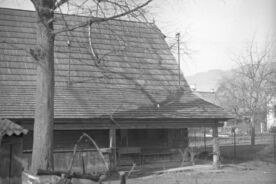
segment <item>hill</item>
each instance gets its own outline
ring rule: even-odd
[[[229,75],[232,72],[229,70],[208,70],[210,71],[197,73],[196,74],[189,76],[187,76],[185,77],[190,86],[195,85],[198,92],[199,91],[210,91],[214,89],[215,90],[217,89],[219,81],[225,76]]]
[[[206,72],[202,72],[189,76],[185,76],[186,79],[190,86],[195,85],[197,91],[209,91],[216,90],[218,86],[218,83],[225,77],[226,77],[230,76],[233,71],[234,70],[221,70],[218,69],[214,70],[210,70]],[[268,63],[272,66],[269,68],[273,68],[274,71],[276,71],[276,62],[275,62]]]

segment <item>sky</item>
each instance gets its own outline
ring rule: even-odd
[[[148,9],[149,11],[149,21],[153,21],[167,37],[166,39],[169,45],[176,43],[175,35],[179,32],[181,35],[180,39],[181,67],[185,76],[192,75],[197,73],[215,69],[228,70],[235,67],[235,63],[232,56],[238,55],[254,37],[258,45],[263,45],[269,36],[274,30],[276,20],[275,19],[276,0],[154,0]],[[4,7],[20,9],[34,9],[29,0],[0,0],[0,7]],[[177,52],[174,48],[174,54]]]
[[[236,66],[236,62],[232,59],[241,52],[249,43],[254,37],[257,45],[263,45],[266,41],[268,35],[272,34],[275,24],[275,14],[276,7],[275,0],[162,0],[163,3],[154,2],[157,4],[154,10],[155,21],[162,31],[172,39],[170,40],[175,40],[175,33],[180,32],[184,40],[192,52],[190,58],[182,55],[181,60],[182,69],[185,75],[189,75],[214,69],[228,70]]]

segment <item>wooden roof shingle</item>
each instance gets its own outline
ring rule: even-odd
[[[226,119],[231,118],[230,114],[219,107],[200,99],[192,93],[184,77],[181,78],[181,88],[178,84],[178,66],[161,32],[154,24],[117,20],[91,25],[92,47],[100,59],[96,60],[91,53],[88,36],[88,27],[79,28],[69,33],[62,33],[56,36],[55,49],[55,118],[105,118],[110,116],[122,118],[201,118]],[[36,75],[36,65],[30,56],[21,48],[25,49],[35,47],[36,41],[35,24],[36,20],[34,12],[30,11],[8,9],[0,8],[0,36],[1,40],[0,49],[0,116],[7,118],[34,118],[34,99]],[[67,15],[65,17],[68,24],[72,24],[87,19],[86,17]],[[55,24],[56,29],[64,24],[57,14],[58,20]]]
[[[1,138],[1,137],[6,135],[9,136],[16,135],[18,136],[22,134],[25,135],[28,133],[28,130],[25,129],[19,125],[7,119],[4,119],[0,118],[0,140]]]

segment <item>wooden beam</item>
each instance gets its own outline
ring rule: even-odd
[[[204,126],[204,151],[206,151],[206,128]]]
[[[220,155],[219,141],[218,134],[218,127],[214,127],[212,128],[213,132],[212,130],[213,142],[213,166],[216,170],[217,169],[221,166],[220,165],[219,159]]]
[[[109,169],[111,171],[116,171],[117,167],[116,149],[116,130],[115,128],[111,128],[110,130],[109,128],[109,144],[110,142],[109,146],[111,151],[109,155],[110,164]]]
[[[153,129],[151,128],[160,129],[173,129],[177,128],[200,127],[206,127],[223,126],[223,123],[215,123],[219,120],[213,119],[179,119],[175,118],[167,119],[150,118],[140,119],[129,119],[117,118],[116,121],[120,126],[120,129]],[[71,119],[67,118],[61,119],[63,118],[55,118],[54,129],[57,130],[79,130],[102,129],[108,129],[115,124],[108,118],[77,118]],[[21,125],[27,129],[32,130],[33,128],[33,119],[26,119],[24,120],[19,120]]]

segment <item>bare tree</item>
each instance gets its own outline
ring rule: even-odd
[[[35,47],[29,50],[28,53],[32,55],[37,64],[37,87],[35,99],[36,104],[35,109],[34,136],[31,172],[36,173],[38,169],[53,169],[53,133],[54,111],[54,85],[55,81],[54,76],[54,56],[55,36],[60,33],[72,31],[80,27],[90,26],[95,23],[99,23],[118,18],[127,17],[137,18],[143,16],[144,12],[142,8],[148,5],[152,0],[137,1],[125,0],[115,1],[117,0],[84,0],[80,1],[60,0],[31,0],[35,8],[37,17],[36,34],[37,43]],[[62,13],[66,11],[66,13],[83,14],[90,17],[86,21],[68,25],[64,19],[64,26],[57,29],[54,28],[54,23],[58,17],[54,15],[58,12],[60,17],[64,17]]]
[[[246,48],[245,53],[235,58],[238,65],[237,69],[233,70],[231,75],[225,78],[220,82],[219,87],[217,91],[217,95],[219,100],[222,105],[232,110],[237,116],[242,117],[250,117],[250,123],[251,145],[255,145],[255,127],[257,119],[257,115],[262,113],[266,114],[268,101],[271,99],[272,91],[272,84],[274,80],[275,76],[275,68],[273,68],[273,55],[272,48],[270,43],[265,44],[264,48],[259,49],[253,39]]]

